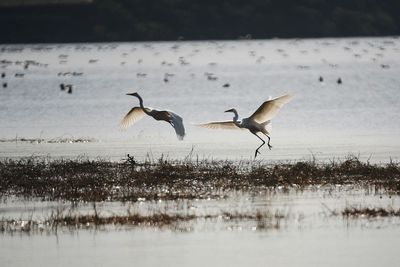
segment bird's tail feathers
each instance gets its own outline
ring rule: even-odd
[[[174,127],[177,137],[179,140],[183,140],[185,135],[185,129],[183,124],[183,120],[180,116],[176,114],[171,112],[171,117],[172,121],[171,125]]]

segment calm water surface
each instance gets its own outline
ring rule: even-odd
[[[167,156],[171,158],[182,158],[190,154],[201,159],[251,159],[260,141],[246,131],[216,131],[197,128],[195,123],[233,119],[224,110],[235,107],[241,116],[248,117],[266,99],[290,92],[295,96],[292,102],[285,106],[273,121],[271,136],[272,150],[262,149],[259,158],[266,161],[281,161],[305,159],[315,156],[319,160],[342,158],[351,153],[377,163],[400,159],[400,75],[400,38],[353,38],[348,39],[271,40],[261,41],[192,42],[26,45],[0,45],[0,72],[7,76],[0,81],[8,86],[0,89],[0,157],[42,156],[75,158],[84,155],[94,158],[99,157],[119,161],[128,153],[138,158]],[[144,227],[90,230],[59,229],[58,233],[0,233],[0,266],[108,266],[112,265],[169,266],[396,266],[400,259],[398,251],[400,236],[398,218],[369,218],[347,219],[341,216],[332,216],[332,211],[340,212],[347,207],[400,209],[399,197],[372,189],[333,186],[328,188],[311,188],[303,190],[248,192],[227,192],[227,198],[216,200],[184,200],[171,202],[97,203],[102,215],[125,213],[128,208],[143,215],[161,212],[172,214],[217,215],[226,212],[253,213],[259,211],[283,214],[286,218],[278,222],[279,227],[262,227],[253,221],[200,220],[165,228]],[[184,118],[187,134],[186,139],[180,143],[169,125],[145,118],[123,133],[117,127],[122,117],[139,102],[125,93],[139,91],[147,106],[173,110]],[[0,219],[44,220],[56,209],[70,212],[70,203],[18,199],[2,198],[0,209]],[[81,204],[72,211],[84,214],[93,212],[91,204]],[[73,84],[72,95],[60,90],[60,83]],[[38,63],[25,69],[25,59]],[[84,143],[69,143],[80,138],[92,141]],[[21,142],[21,138],[43,140]],[[210,74],[217,80],[208,80]],[[163,81],[168,73],[168,82]],[[342,84],[336,82],[340,76]]]
[[[359,154],[361,158],[377,162],[387,161],[391,158],[397,160],[400,155],[400,142],[398,138],[400,131],[400,80],[399,76],[400,42],[399,38],[364,38],[360,39],[323,39],[207,42],[130,43],[48,45],[0,45],[1,70],[7,76],[1,80],[9,86],[0,90],[0,139],[37,138],[52,140],[87,138],[97,140],[91,143],[68,144],[13,142],[0,142],[0,157],[14,157],[34,155],[45,155],[75,157],[83,154],[93,157],[99,156],[119,160],[128,153],[142,159],[148,153],[156,159],[162,154],[175,158],[185,157],[191,150],[200,157],[226,159],[250,159],[260,141],[246,131],[213,130],[197,128],[192,124],[217,120],[231,120],[232,115],[222,112],[234,106],[242,117],[250,116],[264,100],[290,92],[295,95],[293,101],[284,107],[274,120],[271,134],[273,150],[263,149],[259,159],[270,160],[282,160],[308,158],[313,154],[321,159],[346,156],[350,153]],[[182,142],[177,141],[173,129],[167,124],[145,118],[125,132],[119,130],[118,125],[121,119],[138,101],[125,93],[139,91],[147,106],[173,110],[184,118],[188,137]],[[73,94],[68,94],[59,88],[60,83],[73,84]],[[45,65],[24,67],[24,60],[31,60]],[[207,74],[217,78],[209,81]],[[163,82],[167,73],[169,82]],[[337,84],[339,76],[344,83]],[[83,73],[74,77],[72,72]],[[23,73],[23,78],[14,76]],[[227,82],[231,86],[223,87]],[[318,82],[321,75],[323,82]]]

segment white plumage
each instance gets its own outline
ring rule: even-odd
[[[247,118],[243,118],[242,121],[238,121],[239,117],[237,111],[233,108],[224,112],[234,112],[234,117],[232,121],[211,122],[197,125],[199,126],[212,129],[247,129],[253,134],[259,138],[263,143],[256,149],[255,153],[255,157],[261,152],[257,151],[266,143],[257,133],[261,133],[267,136],[269,149],[271,149],[269,131],[267,130],[267,126],[270,126],[271,119],[275,117],[279,110],[292,99],[292,95],[287,94],[280,97],[273,99],[265,101],[251,116]]]
[[[138,93],[132,93],[126,95],[131,95],[136,97],[139,99],[140,107],[134,107],[125,115],[120,124],[120,129],[125,130],[132,125],[141,119],[146,115],[153,117],[156,120],[160,120],[168,122],[174,129],[176,133],[179,140],[183,140],[185,134],[185,130],[183,120],[180,116],[173,112],[165,110],[161,111],[147,107],[143,107],[143,100]]]

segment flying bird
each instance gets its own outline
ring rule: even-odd
[[[212,129],[247,129],[261,140],[262,144],[256,149],[255,154],[255,159],[259,153],[260,155],[259,149],[265,144],[265,140],[260,137],[258,133],[261,133],[268,137],[268,146],[270,150],[272,147],[270,144],[270,134],[266,127],[271,123],[271,119],[277,114],[280,109],[292,99],[292,95],[287,94],[280,97],[270,100],[265,101],[250,117],[244,118],[240,121],[238,121],[239,116],[237,111],[233,108],[225,111],[234,113],[233,121],[211,122],[197,125],[199,126]]]
[[[139,99],[140,107],[133,107],[125,116],[122,120],[120,124],[121,129],[125,130],[132,125],[141,119],[146,115],[153,117],[155,120],[168,122],[175,130],[177,136],[179,140],[183,140],[185,133],[185,129],[183,123],[183,119],[178,115],[170,111],[165,110],[161,111],[148,107],[144,107],[143,100],[139,94],[137,92],[133,93],[128,93],[127,95],[135,96]]]

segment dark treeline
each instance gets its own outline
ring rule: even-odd
[[[0,7],[0,22],[2,26],[0,43],[66,42],[174,40],[182,38],[188,40],[221,39],[235,39],[249,34],[254,38],[338,37],[355,36],[377,36],[400,35],[400,0],[222,0],[218,1],[212,0],[95,0],[92,4],[23,6],[17,7]]]

